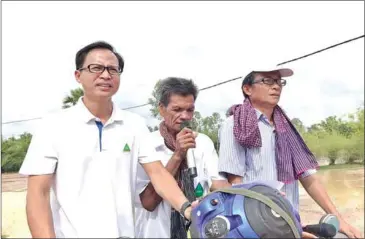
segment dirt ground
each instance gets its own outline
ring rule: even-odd
[[[27,187],[27,177],[25,176],[14,173],[10,174],[2,174],[2,192],[8,192],[25,191]]]
[[[31,238],[27,224],[25,211],[26,189],[26,185],[27,181],[26,177],[22,177],[17,174],[2,174],[2,235],[9,237],[24,238]],[[346,202],[340,201],[341,197],[341,193],[331,197],[340,212],[348,222],[359,229],[364,234],[364,169],[358,169],[354,170],[351,170],[351,175],[361,181],[361,194],[358,190],[350,193],[346,191]],[[300,199],[301,217],[304,224],[314,224],[319,221],[319,220],[323,214],[323,212],[307,194],[304,189],[300,187]]]
[[[26,194],[26,190],[27,178],[18,174],[2,174],[2,236],[21,238],[30,238],[30,235],[27,224],[25,210]]]
[[[359,229],[364,237],[364,168],[357,169],[338,169],[328,170],[320,173],[321,179],[326,188],[331,199],[340,213],[345,219],[349,223],[358,229]],[[319,221],[323,215],[323,211],[305,191],[301,186],[300,189],[300,214],[304,223],[307,224],[312,224]]]

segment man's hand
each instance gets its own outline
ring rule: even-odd
[[[349,237],[350,238],[363,238],[363,235],[361,235],[360,231],[353,227],[345,221],[343,220],[344,219],[340,220],[340,227],[339,231],[342,233],[343,233]]]
[[[196,146],[195,140],[196,136],[196,133],[192,131],[192,130],[188,128],[183,128],[176,136],[176,146],[175,153],[184,158],[185,158],[186,154],[188,149],[197,147]]]
[[[239,184],[243,183],[243,180],[241,176],[231,174],[227,174],[227,178],[228,182],[232,185]]]
[[[312,234],[307,232],[303,232],[302,234],[302,238],[304,239],[309,238],[318,238],[318,237]]]
[[[302,233],[302,237],[303,239],[306,238],[319,238],[317,236],[308,232],[303,231]],[[301,227],[303,228],[306,226],[302,223],[301,222]]]

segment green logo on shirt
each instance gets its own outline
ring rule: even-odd
[[[201,184],[199,182],[197,186],[195,189],[195,196],[198,198],[203,196],[204,192],[204,190]]]
[[[130,148],[127,143],[126,143],[124,147],[123,152],[130,152]]]

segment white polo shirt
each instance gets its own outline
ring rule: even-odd
[[[77,105],[44,118],[38,131],[34,134],[26,156],[19,173],[26,175],[38,175],[55,173],[55,179],[51,191],[51,205],[55,230],[57,237],[90,238],[104,238],[135,237],[134,206],[136,175],[137,165],[158,160],[150,140],[150,133],[142,117],[132,113],[120,110],[114,103],[112,116],[100,130],[96,123],[97,119],[91,114],[80,99]]]
[[[171,207],[169,203],[163,200],[155,209],[152,213],[143,208],[138,194],[136,194],[136,238],[170,238],[170,229]],[[207,136],[205,134],[199,133],[196,139],[196,148],[194,149],[194,153],[198,176],[194,180],[194,187],[196,191],[199,184],[203,187],[204,195],[208,193],[212,184],[212,180],[224,180],[226,179],[218,174],[218,156],[211,139]],[[164,140],[159,131],[156,131],[151,133],[154,144],[153,144],[163,165],[166,166],[173,153],[170,149],[168,149],[164,143]],[[142,167],[138,166],[137,169],[137,192],[143,192],[143,191],[150,181]]]

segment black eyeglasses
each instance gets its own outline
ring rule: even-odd
[[[121,71],[120,67],[110,66],[105,66],[98,64],[91,64],[87,66],[88,67],[77,69],[80,71],[87,69],[90,71],[88,72],[102,74],[105,70],[106,68],[110,75],[120,75],[122,73],[122,69]]]
[[[262,78],[262,79],[252,82],[255,83],[259,83],[261,82],[268,85],[274,85],[275,83],[279,85],[280,86],[285,86],[286,84],[286,80],[284,79],[280,79],[266,78]]]

